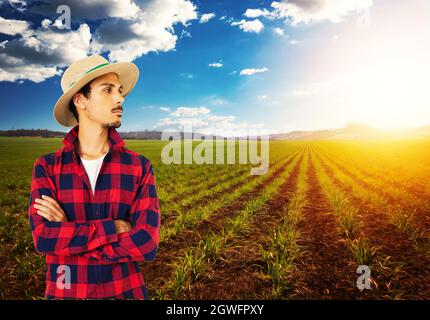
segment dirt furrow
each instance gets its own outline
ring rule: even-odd
[[[388,182],[386,184],[396,188],[396,189],[405,191],[413,198],[415,203],[411,203],[404,199],[397,198],[388,192],[370,184],[364,181],[359,177],[348,169],[345,165],[335,162],[329,158],[325,157],[326,160],[330,162],[334,165],[343,173],[349,177],[354,181],[364,188],[371,191],[380,196],[387,199],[390,203],[395,204],[399,204],[405,210],[416,210],[415,218],[416,222],[424,228],[422,229],[430,229],[430,217],[428,213],[430,210],[430,201],[426,195],[417,191],[409,190],[406,186],[402,185],[395,184]],[[375,179],[375,177],[367,176],[370,178]]]
[[[409,180],[407,185],[399,181],[394,180],[387,177],[387,175],[393,174],[393,172],[390,173],[386,171],[381,173],[376,173],[372,174],[369,170],[362,166],[365,165],[355,166],[355,167],[362,175],[370,177],[374,179],[377,179],[391,186],[407,192],[414,196],[421,198],[424,198],[428,196],[428,191],[425,184],[420,184],[410,180],[412,178],[405,178]],[[338,165],[350,175],[354,176],[358,178],[356,174],[352,173],[346,166],[338,163],[335,163]],[[332,158],[334,156],[322,151],[321,153],[328,157]],[[345,160],[341,163],[348,163]],[[393,168],[392,170],[394,171],[397,169]]]
[[[335,177],[332,171],[326,164],[323,159],[319,158],[326,171],[337,187],[348,195],[353,205],[359,209],[359,215],[362,225],[360,229],[371,244],[379,248],[377,254],[380,258],[389,257],[392,266],[403,265],[403,272],[399,273],[399,278],[394,280],[381,274],[381,280],[378,286],[381,291],[380,298],[388,289],[400,293],[402,298],[411,299],[422,299],[430,296],[430,258],[424,252],[420,252],[415,249],[413,241],[405,234],[401,232],[398,228],[389,222],[387,215],[382,210],[358,197],[350,187],[343,184]]]
[[[344,240],[340,237],[338,229],[338,222],[329,205],[317,179],[315,166],[309,155],[308,180],[309,187],[307,192],[308,198],[307,204],[304,208],[303,217],[299,225],[301,232],[301,236],[298,244],[303,247],[304,253],[298,266],[298,271],[296,277],[296,284],[291,298],[296,299],[354,299],[359,291],[356,286],[356,266],[349,251],[346,246]]]
[[[223,252],[219,263],[213,264],[210,269],[205,278],[193,285],[190,291],[183,292],[182,298],[187,299],[258,299],[261,292],[270,287],[270,281],[262,278],[261,272],[264,265],[259,249],[265,238],[280,221],[283,207],[288,205],[289,196],[295,189],[300,166],[303,159],[303,153],[291,172],[286,181],[280,188],[275,195],[266,205],[262,211],[258,213],[254,219],[252,230],[234,240]]]
[[[158,288],[162,287],[167,279],[167,275],[171,273],[172,269],[172,264],[176,258],[184,254],[187,248],[198,244],[205,234],[211,231],[215,233],[219,232],[222,228],[225,222],[229,218],[244,207],[248,200],[258,196],[262,189],[282,173],[285,169],[299,154],[300,152],[293,156],[283,165],[274,172],[269,178],[258,185],[251,191],[241,196],[233,202],[212,214],[209,219],[203,220],[191,230],[184,230],[180,233],[174,236],[165,242],[160,243],[156,259],[148,263],[141,264],[142,270],[145,280],[148,284],[149,292],[150,295]]]
[[[236,189],[240,187],[241,185],[246,184],[257,178],[257,176],[249,174],[241,181],[229,186],[224,190],[217,193],[206,196],[188,205],[184,205],[182,208],[184,211],[192,209],[193,207],[207,205],[207,204],[217,200],[217,199],[224,194],[228,194],[232,192]],[[170,213],[164,221],[163,220],[163,225],[171,225],[177,217],[177,213]],[[290,155],[282,158],[274,162],[272,165],[273,166],[283,161],[290,156],[301,153],[297,150]],[[180,199],[176,201],[181,201]]]

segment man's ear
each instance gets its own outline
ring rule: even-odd
[[[86,109],[85,98],[83,94],[81,93],[76,93],[72,98],[74,103],[76,107],[76,108],[85,109]]]

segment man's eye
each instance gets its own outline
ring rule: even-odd
[[[111,90],[112,89],[108,88],[104,90],[107,92],[111,92]]]

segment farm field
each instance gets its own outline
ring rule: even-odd
[[[167,142],[153,141],[125,140],[127,148],[143,154],[153,162],[161,211],[161,241],[155,261],[140,263],[151,299],[430,299],[430,140],[308,141],[270,141],[270,170],[264,175],[250,175],[251,164],[166,165],[161,162],[161,149]],[[35,252],[27,217],[32,168],[37,157],[60,149],[61,138],[12,138],[0,137],[0,293],[0,299],[43,299],[45,275],[45,258]],[[356,269],[360,265],[367,265],[371,272],[370,289],[358,290]]]

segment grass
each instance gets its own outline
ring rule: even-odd
[[[352,239],[348,239],[348,246],[354,257],[357,265],[363,265],[372,266],[374,262],[376,253],[377,253],[378,249],[376,246],[371,246],[368,241],[362,237]]]
[[[208,237],[206,237],[200,241],[199,246],[203,248],[202,251],[203,249],[204,256],[211,260],[212,261],[217,263],[220,258],[220,254],[225,243],[226,238],[224,233],[221,237],[217,237],[215,233],[211,232]]]
[[[430,185],[428,181],[430,174],[430,139],[417,141],[321,141],[315,142],[287,141],[272,141],[270,145],[270,170],[268,174],[248,178],[250,165],[164,165],[160,160],[161,149],[168,142],[126,140],[126,146],[150,159],[154,166],[162,216],[162,242],[166,243],[186,230],[191,233],[202,221],[217,217],[221,231],[207,230],[201,240],[171,254],[176,256],[171,274],[163,275],[161,288],[152,288],[153,279],[148,279],[153,298],[162,299],[183,296],[184,290],[190,292],[196,283],[204,282],[214,266],[222,264],[229,249],[243,250],[243,240],[254,231],[259,215],[270,200],[279,196],[278,190],[296,162],[290,163],[268,186],[266,181],[273,178],[272,173],[283,167],[289,156],[297,157],[299,150],[310,147],[312,159],[316,165],[318,180],[321,184],[338,223],[339,236],[343,239],[355,263],[372,265],[373,286],[381,291],[380,298],[397,299],[420,294],[409,291],[399,284],[407,280],[419,286],[419,280],[412,279],[409,273],[412,267],[404,268],[406,262],[383,254],[381,248],[372,245],[376,239],[388,246],[398,246],[396,242],[384,243],[385,239],[365,237],[363,233],[362,206],[356,203],[366,203],[366,209],[383,213],[384,219],[410,238],[413,244],[408,255],[408,264],[430,254],[428,225],[424,223],[430,204]],[[0,298],[42,299],[45,278],[45,258],[35,252],[28,222],[27,214],[32,168],[37,157],[60,149],[62,139],[54,138],[0,138],[0,240],[0,288]],[[278,223],[268,231],[269,236],[259,239],[262,274],[271,285],[269,291],[259,293],[260,297],[287,298],[294,285],[294,272],[298,267],[300,256],[306,249],[299,246],[302,214],[307,202],[306,193],[308,186],[307,157],[303,157],[295,191],[289,195],[288,205],[283,209]],[[223,212],[231,203],[241,205],[235,211]],[[252,192],[254,198],[245,197]]]
[[[248,200],[243,209],[236,213],[232,218],[228,219],[223,229],[217,234],[212,232],[205,237],[195,247],[191,247],[186,250],[185,255],[179,258],[175,263],[173,275],[162,290],[168,295],[171,294],[173,298],[178,298],[181,292],[200,276],[202,276],[202,272],[209,269],[209,264],[217,263],[221,252],[225,250],[233,239],[247,232],[254,217],[272,197],[284,180],[288,177],[299,158],[298,154],[295,154],[294,159],[280,175],[273,180],[270,184],[266,185],[257,198]],[[212,249],[214,243],[218,248],[217,252],[214,259],[213,252],[208,251],[208,243]],[[205,262],[207,266],[202,266]]]
[[[271,281],[272,285],[271,291],[266,296],[267,298],[274,299],[279,299],[285,297],[294,285],[293,274],[297,269],[296,263],[299,257],[303,254],[302,250],[297,243],[301,235],[298,225],[300,222],[303,209],[307,203],[306,194],[308,187],[307,177],[308,163],[308,152],[306,151],[303,157],[303,160],[300,165],[295,192],[291,194],[290,199],[287,206],[283,208],[281,223],[273,229],[272,235],[267,244],[260,245],[260,251],[262,259],[266,266],[263,277],[267,277]]]
[[[378,192],[372,191],[367,189],[357,181],[341,171],[339,164],[337,166],[333,160],[326,162],[327,167],[331,169],[337,179],[345,185],[350,187],[356,196],[365,201],[367,201],[377,209],[388,217],[388,221],[398,228],[402,232],[406,234],[410,239],[414,241],[418,250],[424,249],[428,249],[428,244],[429,240],[425,230],[415,223],[415,214],[418,209],[422,209],[427,207],[422,205],[423,201],[419,199],[412,198],[406,191],[395,188],[388,185],[384,186],[369,177],[363,177],[359,176],[360,181],[366,181],[378,190],[384,190],[395,197],[397,199],[406,199],[407,203],[407,207],[392,201]]]
[[[415,216],[417,209],[415,208],[407,210],[404,210],[398,205],[390,208],[391,210],[389,214],[390,222],[400,229],[400,230],[406,234],[414,241],[415,245],[418,250],[429,250],[429,240],[426,232],[418,227],[415,222]]]
[[[354,239],[357,235],[361,226],[358,217],[358,209],[352,205],[347,195],[336,186],[323,167],[321,162],[313,152],[312,157],[315,164],[318,179],[321,185],[322,189],[336,216],[337,216],[341,233],[346,239]]]
[[[274,231],[268,248],[261,247],[261,254],[266,266],[267,275],[273,285],[272,298],[281,297],[290,286],[292,274],[297,269],[295,264],[301,253],[300,249],[297,244],[297,240],[300,234],[299,231],[287,225],[283,225],[281,226],[277,226]]]
[[[231,192],[223,194],[217,201],[212,201],[207,204],[179,212],[172,226],[166,225],[161,231],[161,241],[166,241],[183,230],[186,229],[190,229],[203,220],[207,219],[216,211],[227,205],[236,199],[261,185],[265,180],[269,179],[276,170],[281,167],[293,157],[298,154],[294,151],[293,154],[282,161],[273,166],[270,174],[258,176],[237,188]]]

